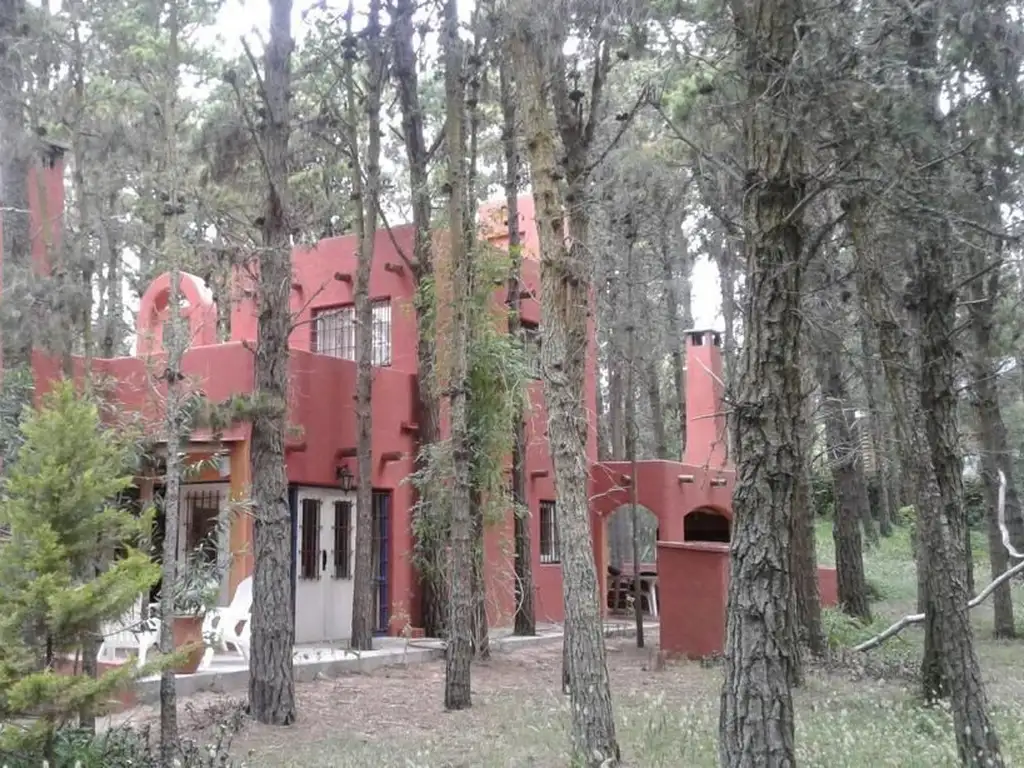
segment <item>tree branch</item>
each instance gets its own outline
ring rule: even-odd
[[[1003,471],[999,470],[999,489],[998,494],[997,517],[1003,544],[1010,556],[1021,561],[995,579],[967,604],[968,610],[972,609],[983,603],[998,587],[1019,573],[1024,573],[1024,555],[1013,547],[1005,520],[1005,503],[1006,479]],[[927,618],[924,612],[905,616],[881,633],[870,639],[854,647],[853,651],[866,651],[879,646],[887,640],[903,631],[906,627],[921,623]]]

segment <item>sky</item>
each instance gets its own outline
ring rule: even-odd
[[[269,3],[265,0],[228,0],[221,11],[217,26],[208,32],[210,43],[217,41],[217,48],[227,57],[241,52],[240,36],[246,35],[255,51],[259,48],[258,39],[265,39],[269,25]],[[692,286],[692,304],[695,328],[723,328],[720,310],[721,300],[716,266],[705,256],[698,253],[691,278]],[[302,20],[303,12],[317,4],[316,0],[294,0],[293,17],[293,35],[299,43],[305,33],[306,26]],[[468,17],[473,0],[460,0],[459,4],[461,16]],[[345,7],[347,0],[326,0],[329,7]],[[359,0],[354,4],[358,13],[366,8],[365,0]]]

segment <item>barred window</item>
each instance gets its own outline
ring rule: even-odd
[[[354,304],[340,307],[336,307],[313,310],[311,349],[316,353],[354,361],[356,357],[356,321]],[[391,308],[390,299],[381,299],[372,301],[372,320],[371,363],[377,366],[387,366],[391,364]]]
[[[527,368],[533,379],[541,379],[541,335],[538,325],[528,322],[521,322],[521,331],[524,348],[524,354]]]
[[[560,545],[556,517],[556,503],[552,501],[540,501],[540,562],[544,564],[556,563],[560,562]]]
[[[320,514],[321,502],[316,499],[303,499],[301,503],[300,562],[300,578],[306,580],[314,580],[320,577]]]
[[[347,579],[352,577],[351,562],[351,518],[352,504],[348,501],[334,501],[335,520],[334,531],[334,579]]]

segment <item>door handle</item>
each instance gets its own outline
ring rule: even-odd
[[[322,549],[322,561],[321,572],[326,572],[327,568],[327,551]]]

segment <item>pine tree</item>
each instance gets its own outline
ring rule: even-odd
[[[7,749],[32,747],[46,751],[58,728],[74,724],[79,712],[92,712],[115,690],[140,672],[131,663],[95,679],[83,674],[58,674],[58,668],[81,654],[91,628],[124,615],[159,577],[159,567],[139,546],[152,529],[152,514],[138,515],[111,502],[132,484],[132,447],[101,422],[99,407],[92,398],[80,395],[70,383],[60,383],[36,410],[26,409],[21,428],[22,444],[0,493],[0,522],[10,527],[11,538],[0,553],[0,719],[30,718],[34,724],[28,730],[4,729],[1,746]]]

